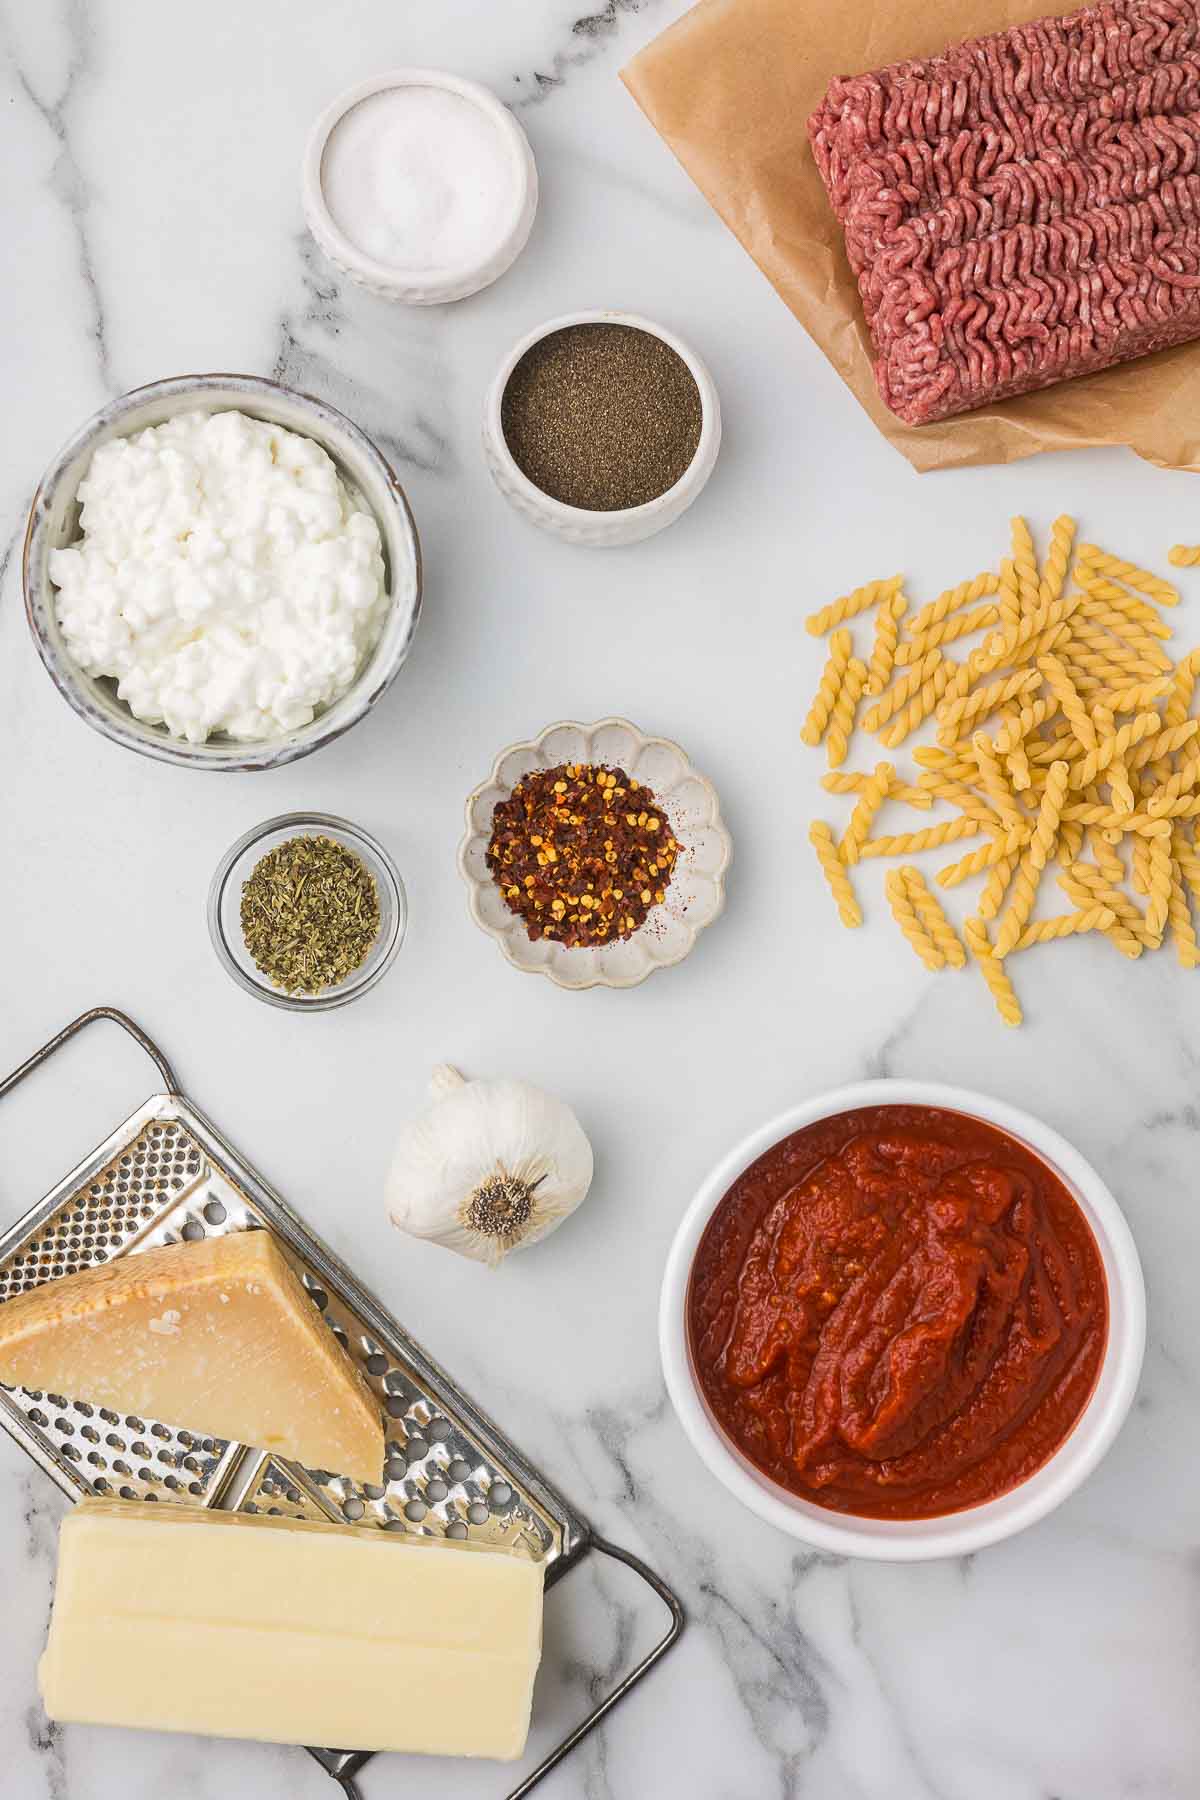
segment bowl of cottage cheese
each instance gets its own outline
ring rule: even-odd
[[[188,766],[239,771],[279,766],[312,752],[354,725],[390,685],[409,651],[421,605],[420,545],[406,496],[385,458],[353,422],[326,404],[259,377],[202,374],[159,382],[124,395],[92,418],[55,459],[34,496],[25,543],[24,590],[29,623],[43,664],[74,711],[102,735],[150,757]]]

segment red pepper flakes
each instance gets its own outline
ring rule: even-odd
[[[567,764],[531,772],[495,810],[486,860],[510,910],[522,918],[531,939],[552,938],[569,947],[592,946],[631,936],[644,922],[652,906],[662,902],[681,848],[651,790],[618,768],[586,764]]]

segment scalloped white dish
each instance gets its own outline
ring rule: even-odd
[[[467,830],[457,855],[473,918],[517,969],[543,975],[565,988],[634,987],[655,970],[679,963],[691,950],[700,931],[718,917],[724,906],[724,877],[733,849],[712,783],[694,769],[680,747],[668,739],[647,736],[625,719],[610,718],[591,724],[563,720],[546,728],[536,739],[512,745],[497,757],[490,778],[472,792],[466,806]],[[529,772],[571,762],[618,766],[649,787],[666,814],[682,850],[663,902],[652,910],[642,926],[628,938],[593,947],[568,947],[549,939],[531,940],[522,919],[510,911],[485,861],[494,810]]]

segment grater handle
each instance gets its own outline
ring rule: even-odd
[[[108,1019],[120,1026],[145,1052],[155,1065],[163,1081],[165,1092],[173,1096],[181,1095],[177,1079],[170,1064],[154,1042],[136,1023],[120,1010],[100,1005],[78,1016],[0,1082],[0,1099],[6,1095],[85,1027],[97,1019]]]
[[[531,1773],[521,1784],[507,1795],[505,1800],[521,1800],[572,1751],[641,1680],[679,1638],[685,1623],[685,1614],[679,1599],[663,1580],[636,1555],[594,1534],[590,1542],[590,1548],[622,1563],[635,1572],[661,1599],[671,1615],[671,1623],[666,1633],[622,1681]]]

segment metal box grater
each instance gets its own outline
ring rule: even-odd
[[[676,1641],[684,1618],[677,1598],[640,1559],[598,1537],[578,1514],[182,1094],[170,1065],[147,1035],[118,1010],[100,1006],[80,1016],[0,1083],[2,1098],[86,1025],[104,1017],[121,1026],[152,1057],[164,1090],[150,1097],[0,1238],[0,1300],[112,1258],[185,1240],[249,1229],[271,1230],[329,1326],[378,1396],[387,1424],[386,1485],[368,1486],[164,1422],[117,1414],[70,1397],[0,1386],[0,1423],[72,1501],[92,1493],[146,1503],[182,1504],[331,1521],[355,1526],[522,1547],[545,1563],[548,1588],[592,1549],[627,1564],[660,1596],[672,1615],[668,1632],[622,1682],[507,1797],[520,1800],[584,1737]],[[367,1753],[313,1748],[311,1753],[352,1797]]]

